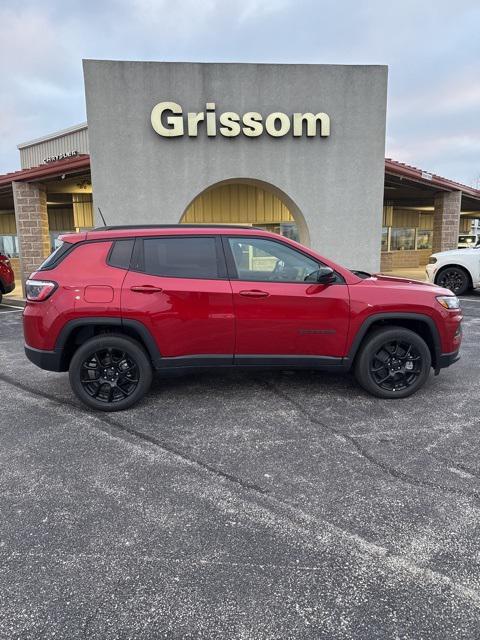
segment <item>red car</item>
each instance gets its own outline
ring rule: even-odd
[[[380,398],[403,398],[417,391],[425,382],[432,367],[436,373],[459,359],[462,317],[458,300],[450,291],[431,284],[352,271],[338,265],[294,241],[251,227],[177,225],[156,227],[109,227],[62,237],[63,243],[26,282],[27,302],[24,313],[25,350],[30,361],[49,371],[69,371],[71,386],[81,401],[98,410],[113,411],[127,408],[144,396],[150,386],[153,369],[165,372],[220,367],[326,369],[339,372],[353,370],[360,385]]]
[[[0,302],[1,304],[3,295],[9,293],[15,289],[15,279],[13,270],[10,263],[10,260],[7,256],[0,253]]]

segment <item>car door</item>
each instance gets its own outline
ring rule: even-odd
[[[160,237],[137,238],[130,270],[125,279],[122,291],[122,318],[140,321],[146,326],[155,340],[165,366],[184,366],[208,364],[212,361],[230,364],[233,358],[234,340],[234,323],[232,290],[226,272],[225,261],[220,238],[206,235],[192,236],[165,235]]]
[[[266,356],[275,356],[277,363],[283,358],[287,364],[299,357],[339,358],[344,355],[349,322],[349,296],[348,287],[339,275],[332,284],[321,284],[316,281],[316,273],[321,265],[317,260],[279,240],[262,237],[232,235],[223,239],[232,286],[236,325],[235,359],[237,363],[255,364],[270,363],[273,359]]]

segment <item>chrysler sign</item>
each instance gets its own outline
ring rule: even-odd
[[[273,137],[282,137],[292,132],[293,137],[328,137],[330,133],[330,117],[325,113],[294,113],[290,116],[282,112],[271,113],[264,118],[261,113],[253,111],[247,112],[242,115],[235,112],[224,112],[217,115],[215,103],[211,102],[207,103],[205,111],[184,113],[180,104],[173,102],[160,102],[153,107],[151,114],[151,123],[154,130],[161,136],[170,138],[183,136],[196,137],[201,134],[210,137],[220,135],[226,137],[235,137],[242,135],[252,138],[261,136],[264,132]]]

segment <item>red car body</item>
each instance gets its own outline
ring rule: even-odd
[[[437,371],[457,360],[461,339],[461,310],[444,308],[437,297],[452,296],[451,292],[431,284],[378,275],[374,276],[351,271],[291,240],[258,229],[220,226],[213,227],[180,225],[175,227],[110,228],[64,235],[60,258],[51,260],[31,276],[31,280],[52,282],[53,292],[42,301],[27,301],[24,312],[25,350],[30,360],[42,368],[55,371],[66,371],[76,347],[89,337],[113,328],[134,338],[145,347],[155,369],[215,366],[295,366],[349,370],[364,339],[372,329],[393,324],[411,329],[423,337],[430,350],[432,367]],[[256,238],[273,240],[334,271],[337,280],[331,283],[309,282],[254,282],[234,276],[227,238]],[[172,277],[147,273],[135,263],[137,247],[147,239],[181,237],[214,238],[218,245],[220,277],[214,279],[201,277]],[[128,263],[113,267],[110,258],[114,243],[128,239],[136,243]]]
[[[0,253],[0,302],[3,294],[9,293],[15,289],[15,279],[14,272],[12,268],[10,263],[10,259],[6,256]]]

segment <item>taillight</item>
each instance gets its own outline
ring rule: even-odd
[[[40,280],[34,280],[28,279],[25,286],[27,300],[37,302],[46,300],[54,291],[57,287],[57,283],[52,281]]]

